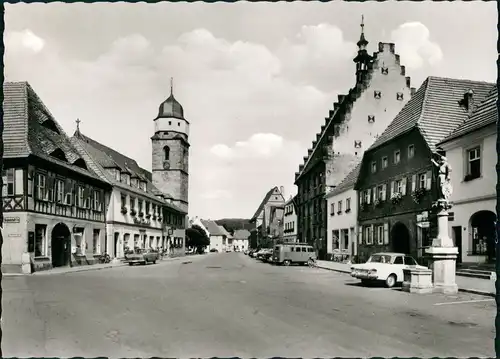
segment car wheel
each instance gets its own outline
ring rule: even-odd
[[[291,261],[289,260],[284,260],[283,263],[284,266],[290,266],[291,265]]]
[[[387,288],[393,288],[396,283],[397,278],[396,278],[395,274],[390,274],[392,275],[389,275],[385,282]]]
[[[129,262],[129,266],[132,266],[134,264],[131,262]]]
[[[155,264],[156,262],[156,260],[153,260],[152,263]]]
[[[144,260],[143,263],[143,265],[147,265],[148,261],[146,260]]]

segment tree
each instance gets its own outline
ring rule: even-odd
[[[186,229],[186,234],[187,238],[186,245],[189,247],[195,247],[198,253],[203,253],[204,248],[210,244],[210,240],[205,231],[198,225],[194,225],[190,228]]]

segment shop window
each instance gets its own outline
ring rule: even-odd
[[[35,224],[35,257],[45,256],[47,255],[46,248],[46,232],[47,226],[43,224]]]

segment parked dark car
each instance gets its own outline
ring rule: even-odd
[[[214,253],[218,253],[218,250],[216,248],[212,248],[211,250],[210,248],[210,252]]]

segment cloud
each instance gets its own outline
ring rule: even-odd
[[[42,51],[45,45],[45,41],[41,38],[36,35],[29,29],[25,29],[24,31],[18,32],[14,32],[6,33],[4,37],[6,47],[10,51],[14,51],[27,50],[36,53]]]
[[[224,144],[216,144],[209,150],[212,154],[218,157],[226,159],[235,158],[270,157],[282,148],[284,141],[282,137],[278,135],[270,133],[259,133],[251,135],[246,141],[237,141],[232,148]]]
[[[396,30],[392,31],[392,40],[397,44],[398,52],[403,60],[406,67],[410,69],[417,69],[422,67],[427,64],[432,66],[437,64],[442,61],[443,57],[442,51],[439,45],[430,40],[430,31],[425,25],[419,22],[408,22],[399,26]]]

